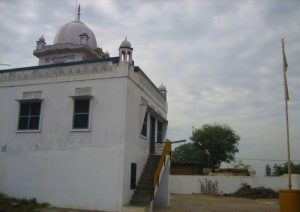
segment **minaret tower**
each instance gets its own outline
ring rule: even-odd
[[[162,83],[159,87],[160,92],[166,97],[167,97],[167,93],[166,86]]]
[[[133,47],[132,49],[131,44],[127,39],[127,37],[125,37],[125,39],[121,44],[119,48],[119,61],[122,62],[127,62],[131,64],[132,64],[132,55]]]
[[[38,40],[37,42],[36,40],[36,50],[40,50],[44,48],[46,46],[45,37],[44,39],[43,34]]]

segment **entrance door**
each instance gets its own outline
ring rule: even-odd
[[[149,152],[150,154],[154,154],[155,152],[155,116],[154,118],[151,114],[150,117],[150,137]]]

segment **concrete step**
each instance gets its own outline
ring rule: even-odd
[[[146,182],[144,183],[139,183],[137,187],[135,188],[138,189],[142,189],[147,188],[152,189],[153,185],[153,183],[151,182]]]
[[[139,182],[140,183],[146,182],[153,181],[153,177],[147,177],[149,176],[142,178],[141,179]],[[154,174],[153,173],[153,175],[154,175]]]
[[[146,194],[148,195],[143,195],[139,194],[138,196],[134,196],[132,200],[132,201],[136,201],[136,202],[140,201],[145,202],[150,202],[152,199],[152,195]]]
[[[136,190],[145,190],[152,191],[153,189],[153,188],[152,184],[146,185],[148,184],[144,185],[138,185],[140,186],[136,187]]]
[[[150,205],[150,204],[152,200],[153,199],[147,198],[138,198],[140,199],[135,199],[130,201],[130,204],[137,205]]]
[[[134,206],[123,206],[122,211],[123,212],[149,212],[150,210],[149,205],[145,206],[141,205],[141,206],[136,205]]]
[[[148,202],[133,201],[132,202],[131,200],[130,205],[137,206],[142,206],[149,207],[150,206],[150,202],[146,201]]]
[[[137,185],[137,187],[132,196],[130,203],[131,205],[148,206],[149,206],[152,200],[153,196],[153,177],[157,168],[160,159],[160,155],[150,155],[148,159],[141,175],[141,177]]]
[[[144,197],[147,196],[148,197],[152,197],[153,193],[152,191],[137,190],[137,192],[136,190],[132,196],[132,199],[135,199],[139,197],[140,196]]]

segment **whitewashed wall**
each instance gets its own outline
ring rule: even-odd
[[[125,140],[124,150],[123,183],[123,198],[124,204],[128,204],[132,196],[134,190],[130,188],[131,167],[131,163],[136,163],[137,165],[136,181],[138,182],[148,156],[149,150],[149,144],[146,138],[140,137],[140,118],[141,96],[146,96],[144,92],[139,89],[131,80],[127,80],[127,89],[126,113],[126,123],[127,121],[125,132],[126,139]]]
[[[125,110],[126,84],[128,72],[117,68],[112,64],[90,64],[48,68],[31,71],[23,71],[19,73],[3,74],[0,78],[0,146],[6,149],[0,151],[0,192],[17,197],[35,198],[39,201],[44,201],[56,206],[87,209],[110,210],[121,210],[123,204],[122,199],[123,166],[125,131]],[[15,100],[22,98],[23,91],[42,91],[42,99],[41,128],[40,132],[31,133],[27,132],[23,133],[16,132],[18,123],[19,103]],[[91,126],[90,131],[82,132],[72,130],[73,101],[71,97],[75,94],[75,87],[92,87],[91,114]]]
[[[119,63],[120,67],[125,67],[122,69],[129,69],[129,77],[126,83],[126,112],[125,137],[126,137],[124,146],[123,187],[123,204],[128,204],[131,198],[132,194],[134,190],[130,189],[130,174],[131,163],[137,163],[137,174],[136,179],[138,184],[138,182],[141,174],[143,170],[144,166],[149,154],[149,140],[150,120],[148,117],[148,139],[140,135],[142,127],[143,122],[139,122],[144,120],[144,113],[142,114],[140,113],[141,107],[147,107],[144,105],[142,105],[142,98],[146,101],[149,106],[151,105],[153,109],[161,114],[165,119],[167,116],[167,106],[166,101],[162,99],[162,96],[153,86],[142,74],[137,72],[133,72],[133,66],[128,67],[127,63]]]
[[[156,191],[155,196],[155,198],[153,204],[154,207],[165,207],[169,206],[170,200],[170,169],[171,161],[169,156],[168,155],[165,159],[165,161],[161,174],[159,178],[159,184]]]
[[[110,62],[85,64],[36,69],[7,73],[0,73],[0,164],[0,192],[16,197],[35,198],[39,201],[44,201],[56,206],[87,209],[94,209],[110,211],[121,211],[122,205],[127,204],[132,194],[130,187],[130,163],[137,163],[137,180],[142,171],[149,152],[149,144],[147,139],[140,137],[140,118],[141,97],[148,101],[152,108],[166,118],[167,114],[167,105],[159,92],[141,73],[135,73],[128,63],[114,64]],[[24,91],[42,91],[41,131],[33,133],[26,132],[21,133],[17,131],[19,104],[15,99],[21,99]],[[72,130],[73,100],[70,96],[75,95],[75,88],[92,87],[91,112],[91,126],[90,131],[81,132]]]
[[[87,59],[87,55],[84,53],[80,51],[74,51],[67,54],[65,53],[55,53],[50,55],[40,56],[39,59],[39,65],[43,65],[52,64],[60,62],[68,62],[79,61]]]
[[[171,193],[186,194],[201,193],[201,182],[205,183],[209,181],[213,183],[217,184],[217,193],[221,194],[232,193],[236,191],[236,190],[240,188],[242,183],[246,183],[253,187],[258,187],[263,186],[266,188],[270,188],[276,191],[280,189],[288,189],[288,176],[284,175],[279,177],[269,177],[247,176],[198,176],[192,175],[194,176],[178,175],[171,175],[170,178],[171,189]],[[300,175],[292,175],[292,183],[294,189],[300,189]]]

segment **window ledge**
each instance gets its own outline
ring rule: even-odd
[[[147,140],[147,137],[143,135],[140,134],[139,137],[145,140]]]
[[[16,130],[16,133],[39,133],[42,131],[40,130]]]
[[[70,129],[70,132],[91,132],[91,129],[89,128],[85,129]]]

